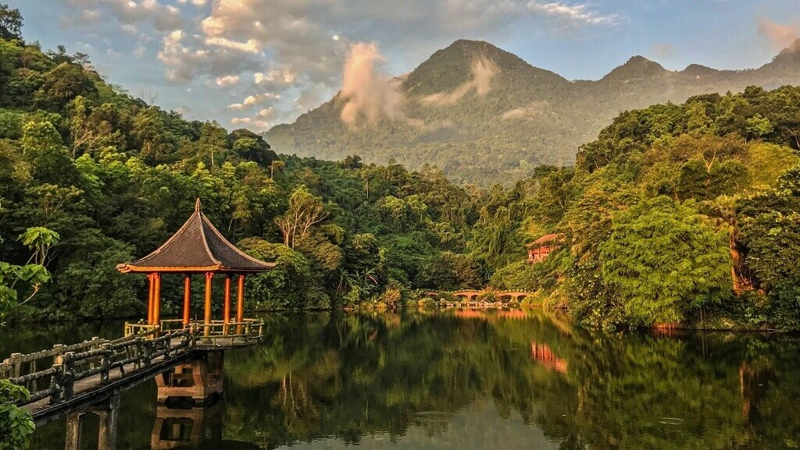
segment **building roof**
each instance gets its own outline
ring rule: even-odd
[[[548,234],[539,238],[532,243],[527,245],[528,248],[543,246],[543,245],[555,242],[559,242],[563,239],[563,235],[557,234]]]
[[[271,270],[276,265],[249,256],[234,246],[219,232],[202,212],[199,198],[196,204],[195,211],[182,227],[168,240],[152,253],[136,261],[117,265],[117,269],[122,273],[137,272],[173,272],[186,273],[219,272],[223,273],[262,272]]]

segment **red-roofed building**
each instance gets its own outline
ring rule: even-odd
[[[563,240],[563,235],[555,234],[549,234],[539,238],[532,243],[527,245],[529,263],[534,264],[541,262],[551,253],[559,248]]]

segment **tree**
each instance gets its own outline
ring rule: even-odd
[[[680,204],[665,196],[660,196],[615,214],[611,235],[600,247],[603,281],[613,288],[623,301],[626,314],[632,324],[646,326],[656,323],[676,323],[686,319],[688,314],[731,297],[730,259],[727,233],[715,231],[690,203]]]
[[[325,220],[329,214],[325,210],[322,199],[313,195],[304,184],[294,190],[289,199],[289,207],[287,212],[282,216],[276,219],[275,222],[282,232],[284,244],[295,250],[299,239],[306,237],[311,227]]]
[[[269,166],[270,170],[270,179],[274,179],[274,176],[275,172],[279,172],[285,168],[285,164],[282,160],[276,159],[271,162]]]
[[[228,139],[228,135],[225,129],[215,123],[206,123],[202,125],[200,138],[198,141],[198,145],[202,154],[210,156],[210,166],[213,171],[215,165],[215,156],[220,153],[224,152],[228,147],[229,143]]]
[[[257,258],[276,263],[275,268],[263,274],[254,275],[247,278],[247,291],[260,302],[258,308],[284,308],[291,309],[309,307],[329,307],[327,300],[307,258],[300,253],[293,250],[284,245],[267,242],[259,238],[249,238],[237,243],[238,247],[250,255]]]
[[[278,158],[277,154],[272,150],[269,144],[265,141],[263,137],[245,129],[238,129],[230,133],[230,139],[233,144],[232,151],[245,160],[255,162],[263,167],[270,167]]]
[[[8,5],[0,4],[0,38],[9,40],[12,39],[22,39],[21,28],[22,30],[23,20],[22,15],[18,9],[11,9]]]
[[[15,402],[30,399],[30,393],[23,387],[12,384],[6,380],[0,380],[0,436],[2,436],[2,440],[0,440],[0,450],[23,450],[28,448],[35,426],[30,413],[14,405]]]
[[[42,227],[30,228],[17,238],[33,252],[26,265],[16,265],[0,261],[0,325],[2,325],[5,318],[10,311],[31,300],[39,291],[43,284],[49,281],[51,277],[45,266],[49,249],[59,241],[60,237],[57,233]],[[18,297],[18,291],[16,287],[19,282],[29,284],[30,292],[24,300],[20,301]]]
[[[0,261],[0,328],[4,325],[5,318],[9,312],[33,298],[43,284],[50,280],[50,274],[44,266],[49,248],[58,241],[58,234],[43,228],[31,228],[18,238],[34,252],[28,264],[20,266]],[[30,393],[23,387],[14,385],[5,380],[0,380],[0,434],[3,438],[0,442],[0,450],[18,450],[28,448],[30,438],[34,430],[34,424],[30,413],[14,405],[15,402],[29,399]],[[30,287],[31,292],[27,298],[21,302],[18,299],[18,288],[16,287],[19,282],[27,283]]]

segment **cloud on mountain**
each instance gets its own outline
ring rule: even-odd
[[[800,39],[800,26],[796,25],[783,25],[761,18],[758,23],[758,30],[760,35],[767,38],[775,49],[781,50],[793,44],[798,39]]]

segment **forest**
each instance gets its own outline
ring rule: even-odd
[[[622,113],[591,142],[581,147],[574,167],[541,166],[511,188],[456,185],[434,166],[412,171],[395,162],[384,165],[365,164],[356,154],[336,162],[284,155],[258,135],[244,129],[230,131],[213,122],[190,121],[130,95],[104,81],[85,54],[46,50],[21,38],[21,20],[6,15],[0,33],[0,262],[0,313],[5,321],[138,317],[144,313],[145,277],[118,274],[114,265],[146,255],[169,237],[193,211],[195,199],[202,198],[203,210],[227,238],[252,255],[278,264],[276,270],[247,280],[253,309],[394,308],[417,299],[422,291],[467,288],[525,289],[536,293],[527,303],[568,309],[580,323],[609,328],[663,326],[796,329],[800,327],[800,268],[795,263],[800,247],[800,88],[786,87],[768,91],[754,86],[739,94],[712,94],[693,97],[683,104],[665,104]],[[525,245],[550,232],[560,235],[561,247],[541,264],[527,264]],[[178,310],[180,280],[165,277],[165,315]],[[305,222],[292,219],[303,210]]]

